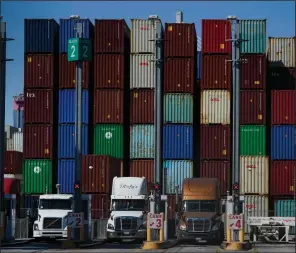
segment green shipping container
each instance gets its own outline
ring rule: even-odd
[[[240,20],[240,39],[244,40],[248,40],[241,43],[241,53],[248,53],[265,54],[266,52],[267,37],[266,36],[266,19],[261,20],[260,19],[256,20]]]
[[[293,200],[275,200],[274,206],[275,212],[275,216],[282,217],[295,217],[295,211],[294,207],[295,205],[295,201]],[[295,227],[290,227],[290,229],[289,233],[291,234],[295,234]]]
[[[23,164],[23,193],[26,194],[39,194],[52,193],[53,188],[52,185],[53,181],[52,172],[52,161],[50,160],[37,160],[33,159],[35,160],[25,160]]]
[[[243,156],[265,156],[266,154],[266,126],[260,125],[241,125],[240,128],[240,155]]]
[[[95,126],[94,135],[94,154],[99,155],[107,155],[112,156],[119,159],[122,159],[123,157],[124,144],[123,139],[124,138],[123,131],[123,127],[122,125],[112,124],[100,124]]]

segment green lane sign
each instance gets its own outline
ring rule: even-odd
[[[79,38],[72,38],[68,40],[68,51],[67,53],[68,57],[68,61],[72,62],[73,61],[91,61],[92,59],[92,50],[91,41],[87,39]]]

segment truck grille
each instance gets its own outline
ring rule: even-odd
[[[135,217],[120,217],[115,219],[115,230],[128,230],[137,229],[137,218]]]
[[[188,232],[207,232],[211,229],[210,228],[211,223],[209,219],[208,219],[191,218],[187,219],[188,228]]]
[[[61,229],[62,227],[62,219],[60,218],[44,218],[43,221],[43,229]]]

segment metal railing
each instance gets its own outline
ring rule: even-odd
[[[29,238],[29,220],[27,218],[23,218],[21,219],[15,219],[15,239],[24,239]]]

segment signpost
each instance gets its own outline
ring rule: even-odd
[[[77,213],[69,212],[68,214],[67,225],[68,227],[75,228],[80,228],[82,225],[82,220],[83,218],[81,213]]]
[[[68,40],[68,60],[69,62],[78,61],[91,61],[92,57],[92,50],[91,41],[87,39],[77,38],[73,38]]]
[[[243,222],[243,214],[235,215],[236,214],[231,214],[228,216],[229,222],[228,221],[229,227],[229,229],[234,230],[242,230],[244,220]]]
[[[152,229],[162,229],[163,227],[163,223],[164,217],[163,213],[159,214],[154,214],[150,213],[148,214],[149,216],[149,228]]]

